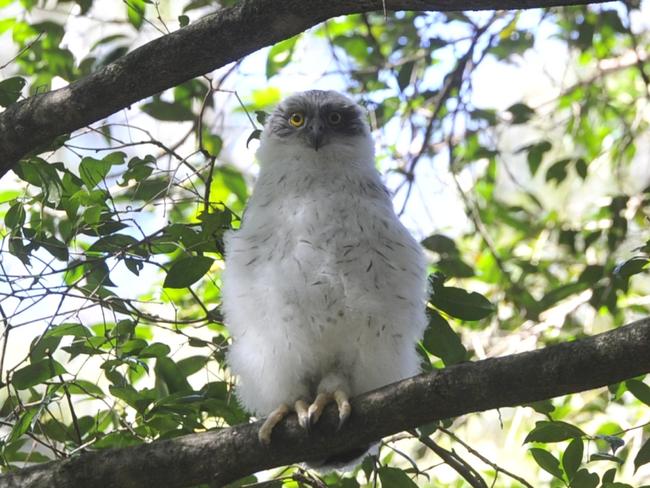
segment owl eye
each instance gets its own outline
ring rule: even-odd
[[[303,114],[299,112],[297,112],[290,115],[289,119],[289,123],[294,127],[298,128],[304,125],[305,120]]]
[[[333,125],[335,125],[339,124],[342,120],[342,115],[338,112],[330,112],[328,115],[328,122]]]

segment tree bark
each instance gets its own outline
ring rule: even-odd
[[[219,486],[260,470],[302,461],[314,460],[378,440],[382,437],[434,421],[484,410],[525,404],[571,393],[597,388],[650,372],[650,317],[602,334],[525,353],[455,365],[432,373],[419,375],[360,396],[352,401],[352,416],[340,431],[336,432],[338,418],[334,407],[330,406],[309,436],[299,426],[294,414],[275,428],[271,447],[262,446],[257,439],[258,423],[217,430],[126,448],[91,452],[60,461],[35,466],[0,477],[0,488],[75,488],[85,486],[97,488],[185,487],[203,483]]]
[[[605,2],[604,0],[484,0],[264,0],[243,0],[234,7],[222,9],[186,27],[151,41],[94,73],[61,89],[37,95],[12,105],[0,114],[0,178],[26,154],[43,152],[56,137],[72,132],[108,116],[140,100],[237,60],[259,49],[295,35],[332,17],[355,13],[386,10],[450,11],[457,10],[520,9]]]

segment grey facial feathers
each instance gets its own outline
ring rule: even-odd
[[[335,139],[365,135],[369,133],[363,110],[354,102],[340,93],[333,91],[312,90],[295,94],[286,99],[271,113],[264,130],[280,138],[294,138],[317,150]]]

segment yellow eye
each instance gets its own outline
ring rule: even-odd
[[[330,124],[335,125],[339,124],[342,120],[342,115],[338,112],[330,112],[328,115],[328,120]]]
[[[289,123],[294,127],[298,128],[304,125],[305,120],[303,114],[299,112],[297,112],[290,115],[289,119]]]

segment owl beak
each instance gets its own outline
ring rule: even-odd
[[[323,129],[320,124],[313,124],[309,127],[308,138],[309,144],[317,151],[323,144],[324,137],[324,133]]]

